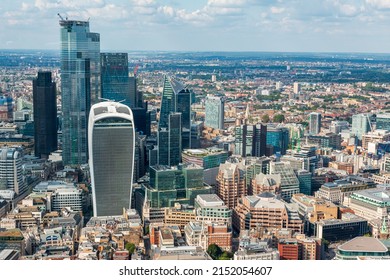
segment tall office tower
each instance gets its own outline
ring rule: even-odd
[[[216,129],[220,129],[223,130],[224,128],[224,99],[221,97],[212,96],[208,96],[206,97],[205,106],[205,125],[212,128]]]
[[[295,94],[299,94],[301,90],[301,84],[297,82],[294,82],[293,87],[293,93]]]
[[[168,128],[168,118],[170,113],[182,113],[181,120],[182,148],[185,149],[190,148],[191,132],[191,102],[192,92],[179,82],[170,77],[165,76],[164,80],[164,84],[161,103],[159,126],[159,130],[161,129]]]
[[[62,101],[63,123],[62,137],[63,155],[63,161],[65,165],[74,165],[87,163],[88,159],[88,146],[87,133],[88,117],[91,105],[97,102],[100,96],[100,35],[97,33],[91,33],[89,29],[89,21],[63,20],[62,18],[59,23],[61,27],[61,85]]]
[[[121,215],[123,212],[123,208],[130,208],[134,163],[135,135],[133,117],[130,108],[120,103],[114,102],[102,102],[92,106],[89,117],[88,132],[89,162],[91,175],[93,206],[94,216],[104,216]]]
[[[220,165],[218,174],[217,176],[216,193],[225,203],[229,208],[229,209],[233,209],[237,204],[237,200],[241,197],[247,194],[247,191],[245,181],[245,174],[244,170],[240,168],[239,164],[227,162]]]
[[[35,156],[39,157],[48,158],[49,154],[57,149],[57,114],[56,91],[56,84],[52,80],[52,76],[51,72],[38,72],[38,78],[33,80],[33,95],[34,117],[34,134]]]
[[[181,113],[171,113],[168,117],[168,129],[162,128],[158,133],[158,148],[159,152],[158,159],[158,164],[163,165],[173,166],[179,164],[181,160],[182,143],[181,138],[182,137],[181,130]]]
[[[308,195],[312,195],[312,184],[311,180],[312,176],[312,173],[306,170],[298,170],[296,173],[299,183],[299,192]]]
[[[235,127],[235,154],[240,155],[244,157],[249,156],[255,156],[259,157],[265,155],[266,149],[266,144],[267,126],[261,124],[253,125],[249,125],[245,124],[241,125]]]
[[[377,114],[376,119],[376,129],[385,130],[386,130],[390,131],[390,113],[385,113],[381,114]]]
[[[285,155],[288,148],[289,142],[289,129],[285,127],[279,126],[272,124],[268,124],[267,126],[266,137],[266,141],[267,145],[270,145],[274,148],[272,149],[274,153],[279,153],[283,155]],[[271,155],[266,155],[269,156]]]
[[[101,53],[100,57],[101,61],[101,97],[112,101],[119,102],[129,107],[134,107],[131,101],[131,95],[129,89],[129,82],[128,59],[128,53]]]
[[[6,189],[13,190],[16,194],[16,196],[20,196],[28,190],[27,184],[23,175],[23,166],[22,168],[23,160],[23,150],[20,148],[9,148],[5,147],[0,149],[0,189]]]
[[[146,135],[141,135],[137,133],[136,132],[135,143],[135,150],[134,171],[133,182],[137,182],[138,179],[145,175],[146,171]]]
[[[358,114],[352,116],[352,133],[354,133],[357,139],[361,141],[362,139],[362,135],[365,134],[370,131],[370,122],[371,114]]]
[[[309,114],[309,134],[314,135],[318,134],[320,132],[321,128],[321,114],[319,113],[313,112]]]

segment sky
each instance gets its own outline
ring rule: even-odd
[[[390,53],[390,0],[164,0],[160,1],[154,0],[1,0],[0,15],[2,22],[0,26],[0,49],[60,49],[59,13],[65,18],[90,21],[90,30],[101,34],[101,50],[122,51],[154,50],[169,51],[253,51],[286,52],[351,52]]]

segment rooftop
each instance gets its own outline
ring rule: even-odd
[[[388,250],[384,244],[378,239],[371,237],[357,237],[339,246],[338,249],[342,251],[359,252],[377,252],[384,253],[388,252]]]

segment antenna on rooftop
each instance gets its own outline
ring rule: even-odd
[[[64,18],[60,15],[62,14],[58,13],[57,14],[62,21],[64,21]]]

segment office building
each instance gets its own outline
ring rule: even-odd
[[[293,194],[299,193],[300,189],[299,188],[299,181],[294,171],[291,166],[288,162],[271,162],[270,167],[270,174],[280,174],[281,178],[280,185],[280,192],[283,199],[288,200],[292,197]]]
[[[224,101],[223,97],[219,97],[213,96],[208,95],[206,98],[205,105],[205,126],[210,127],[215,129],[219,129],[223,130],[224,128]]]
[[[235,154],[240,155],[244,157],[249,156],[254,156],[259,157],[265,155],[266,151],[267,126],[261,124],[253,125],[249,125],[245,124],[243,125],[239,125],[235,127]]]
[[[247,194],[247,191],[245,181],[245,173],[239,164],[227,162],[220,165],[219,170],[217,177],[216,194],[223,200],[227,207],[231,209],[235,207],[237,203],[238,198]]]
[[[132,102],[129,87],[128,55],[127,53],[100,53],[101,73],[101,96],[103,99],[112,101],[119,102],[131,108],[135,106]]]
[[[231,225],[232,221],[232,210],[228,208],[222,200],[215,194],[203,194],[196,197],[194,206],[196,211],[196,220],[203,222],[222,222]]]
[[[158,132],[158,164],[163,165],[174,166],[179,164],[181,160],[182,143],[181,124],[181,113],[170,113],[168,116],[168,128],[161,128]]]
[[[51,72],[42,72],[40,71],[37,78],[33,80],[33,95],[34,117],[34,138],[35,156],[38,157],[48,158],[50,153],[57,150],[57,113],[56,90],[56,84],[52,80],[52,76]]]
[[[384,113],[382,114],[377,114],[376,117],[376,129],[381,130],[385,130],[390,131],[390,114],[388,113]]]
[[[88,163],[88,142],[87,137],[88,117],[91,105],[99,101],[100,95],[100,34],[90,32],[89,25],[89,21],[85,21],[67,20],[61,19],[59,23],[61,27],[61,84],[63,123],[62,130],[63,161],[65,165],[75,165]]]
[[[54,191],[51,198],[52,201],[51,210],[60,212],[62,209],[67,207],[71,209],[73,211],[80,211],[80,213],[83,209],[83,198],[82,189],[70,188],[61,189],[61,188]]]
[[[130,208],[132,183],[133,181],[134,163],[135,137],[133,117],[130,108],[122,104],[114,102],[102,102],[92,106],[89,119],[88,133],[89,157],[89,161],[91,176],[92,192],[94,216],[104,216],[121,215],[124,208]]]
[[[294,82],[293,85],[293,93],[295,94],[299,94],[301,91],[301,84],[298,82]]]
[[[15,192],[17,196],[23,195],[28,189],[27,183],[23,174],[23,150],[20,148],[10,148],[4,147],[0,149],[0,189],[11,190]]]
[[[275,196],[275,195],[268,192],[263,193],[251,196],[244,196],[238,199],[238,203],[233,212],[233,225],[237,231],[254,229],[260,225],[262,228],[271,229],[280,229],[285,228],[292,229],[294,232],[303,233],[303,223],[298,214],[295,210],[288,208],[286,203]]]
[[[150,177],[149,182],[142,183],[142,187],[145,193],[145,203],[151,208],[173,207],[176,203],[194,205],[195,198],[200,194],[211,194],[211,187],[203,185],[203,168],[194,164],[181,164],[177,166],[171,166],[157,165],[149,167]]]
[[[358,236],[363,236],[369,232],[368,224],[367,220],[359,217],[350,213],[345,213],[342,215],[342,219],[324,219],[316,222],[316,237],[318,238],[325,239],[332,242],[342,240],[348,240],[354,238]]]
[[[181,148],[186,149],[190,148],[191,146],[190,142],[191,138],[191,104],[192,92],[186,87],[179,82],[172,78],[165,76],[162,96],[161,103],[159,124],[158,127],[159,131],[165,129],[169,129],[169,115],[172,113],[181,113],[181,119],[180,123],[181,129]]]
[[[285,127],[279,126],[277,126],[273,124],[267,124],[266,137],[266,144],[272,146],[272,148],[273,154],[276,153],[280,153],[281,155],[285,155],[288,148],[289,142],[289,129]],[[267,156],[273,155],[272,154],[267,154]]]
[[[296,173],[299,183],[299,192],[308,195],[312,195],[312,184],[311,180],[312,176],[312,173],[306,170],[298,170]]]
[[[358,114],[352,116],[352,132],[356,137],[357,139],[361,141],[362,139],[362,135],[366,134],[367,132],[371,131],[370,122],[371,115],[369,114]]]
[[[13,101],[12,97],[6,94],[7,95],[4,95],[0,96],[0,121],[4,121],[8,122],[12,121],[13,117]]]
[[[311,135],[315,135],[319,133],[321,129],[321,114],[319,113],[313,112],[309,114],[309,134]]]
[[[186,241],[189,246],[200,246],[206,251],[211,244],[215,244],[219,246],[222,250],[227,251],[231,251],[232,247],[232,232],[231,227],[226,224],[222,223],[214,223],[210,222],[206,223],[196,222],[192,221],[186,225],[184,229],[185,237]]]
[[[390,185],[379,185],[378,187],[374,188],[357,191],[353,192],[350,196],[344,199],[344,205],[352,209],[357,216],[364,218],[368,220],[378,219],[382,220],[384,217],[389,215],[390,211]]]
[[[208,169],[212,168],[219,167],[220,164],[225,163],[228,157],[228,152],[223,150],[219,148],[208,148],[204,149],[191,149],[183,150],[182,155],[182,159],[183,163],[194,163],[204,168],[204,169]]]

